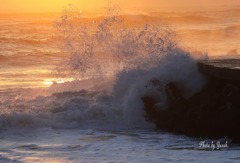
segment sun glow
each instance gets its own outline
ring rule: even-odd
[[[95,10],[98,8],[102,7],[101,4],[106,1],[105,0],[95,1],[91,0],[87,1],[83,0],[6,0],[0,0],[0,12],[3,13],[33,13],[52,12],[60,12],[69,4],[74,4],[75,7],[81,8],[85,10],[89,10],[90,9]],[[105,2],[104,6],[106,4]]]
[[[51,85],[55,82],[51,81],[45,80],[47,81],[43,81],[43,84],[46,85],[50,86]]]
[[[77,8],[81,9],[84,11],[97,12],[101,11],[105,7],[106,7],[109,2],[117,4],[122,8],[126,10],[138,10],[140,11],[158,9],[162,7],[179,6],[199,6],[230,5],[235,6],[240,4],[240,0],[200,0],[202,1],[196,0],[130,0],[132,1],[124,0],[110,0],[112,1],[106,0],[0,0],[0,13],[23,13],[56,12],[61,12],[67,4],[73,4]]]
[[[62,84],[68,82],[76,81],[76,79],[74,78],[55,78],[57,79],[51,78],[53,79],[45,79],[42,83],[46,86],[50,86],[54,84],[54,83],[57,84]]]

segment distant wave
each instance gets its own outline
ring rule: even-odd
[[[40,44],[47,44],[51,41],[47,39],[40,39],[24,38],[20,38],[0,37],[0,41],[3,41],[11,43],[26,44],[34,45],[38,44],[42,45]]]
[[[230,31],[235,32],[235,31],[240,33],[239,30],[240,32],[240,24],[238,25],[234,25],[226,27],[225,30],[226,30]]]
[[[204,39],[209,38],[213,39],[212,40],[212,41],[220,38],[225,39],[236,39],[238,42],[237,38],[238,40],[240,37],[240,25],[230,25],[232,26],[214,28],[204,29],[191,29],[179,31],[181,32],[179,33],[184,32],[184,36],[188,36],[188,34],[194,35],[196,37]],[[236,48],[238,48],[237,46]]]
[[[207,23],[213,23],[217,21],[216,18],[207,16],[204,16],[200,14],[187,15],[183,13],[177,14],[171,14],[173,13],[168,14],[164,13],[151,12],[149,13],[145,13],[121,14],[114,16],[119,19],[122,19],[126,22],[124,23],[138,24],[139,26],[139,23],[150,23],[148,24],[155,23],[184,23],[188,24]],[[104,16],[90,16],[84,15],[80,17],[79,18],[75,17],[76,21],[77,19],[83,23],[88,23],[93,21],[98,22],[102,21],[104,18]],[[40,25],[43,24],[41,23],[46,24],[46,23],[40,21],[38,22],[34,22],[30,24],[33,24],[35,23]]]
[[[2,61],[6,59],[5,56],[1,55],[0,56],[0,61]]]
[[[193,15],[190,15],[186,16],[173,16],[166,18],[164,18],[162,19],[169,23],[194,23],[198,24],[196,23],[212,23],[216,20],[214,18],[206,17],[207,16]]]

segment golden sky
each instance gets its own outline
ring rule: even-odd
[[[240,5],[240,0],[0,0],[0,13],[18,13],[41,12],[59,12],[63,10],[64,6],[65,6],[70,3],[71,3],[77,6],[77,8],[82,9],[88,11],[93,11],[97,12],[105,6],[108,2],[112,2],[118,4],[121,8],[129,10],[141,10],[143,11],[147,9],[156,9],[156,8],[173,6],[177,7],[178,6],[203,6],[222,5],[226,5],[231,6]]]

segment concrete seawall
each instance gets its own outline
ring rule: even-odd
[[[238,59],[227,59],[225,60],[214,60],[202,61],[198,62],[198,67],[200,72],[209,77],[212,77],[220,79],[235,81],[240,81],[240,60]]]
[[[240,115],[240,60],[211,60],[207,61],[202,61],[198,62],[199,71],[206,77],[207,81],[206,85],[201,91],[197,92],[189,98],[185,98],[181,90],[176,83],[169,83],[164,87],[167,95],[167,104],[165,109],[160,110],[156,107],[158,102],[152,97],[147,95],[142,97],[145,108],[147,119],[155,123],[157,128],[163,130],[178,134],[182,134],[195,137],[220,138],[231,138],[236,143],[240,143],[240,131],[239,133]]]

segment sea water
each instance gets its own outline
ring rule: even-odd
[[[139,14],[109,13],[107,17],[98,16],[88,17],[68,10],[61,14],[13,14],[0,16],[0,149],[0,162],[239,162],[239,146],[231,143],[231,139],[225,138],[218,140],[212,140],[204,138],[192,138],[157,130],[154,124],[146,120],[141,96],[150,95],[159,99],[159,106],[164,106],[166,98],[163,86],[169,82],[179,82],[185,90],[184,94],[186,98],[198,91],[205,85],[205,78],[198,72],[196,64],[197,59],[206,59],[206,51],[208,51],[208,56],[223,55],[235,49],[239,52],[239,8],[224,9],[220,8],[206,11],[192,10],[181,10],[143,13]],[[154,87],[146,87],[151,79],[158,79],[162,86],[157,92]],[[210,146],[220,141],[228,145],[218,149]],[[210,145],[202,146],[203,142]]]

